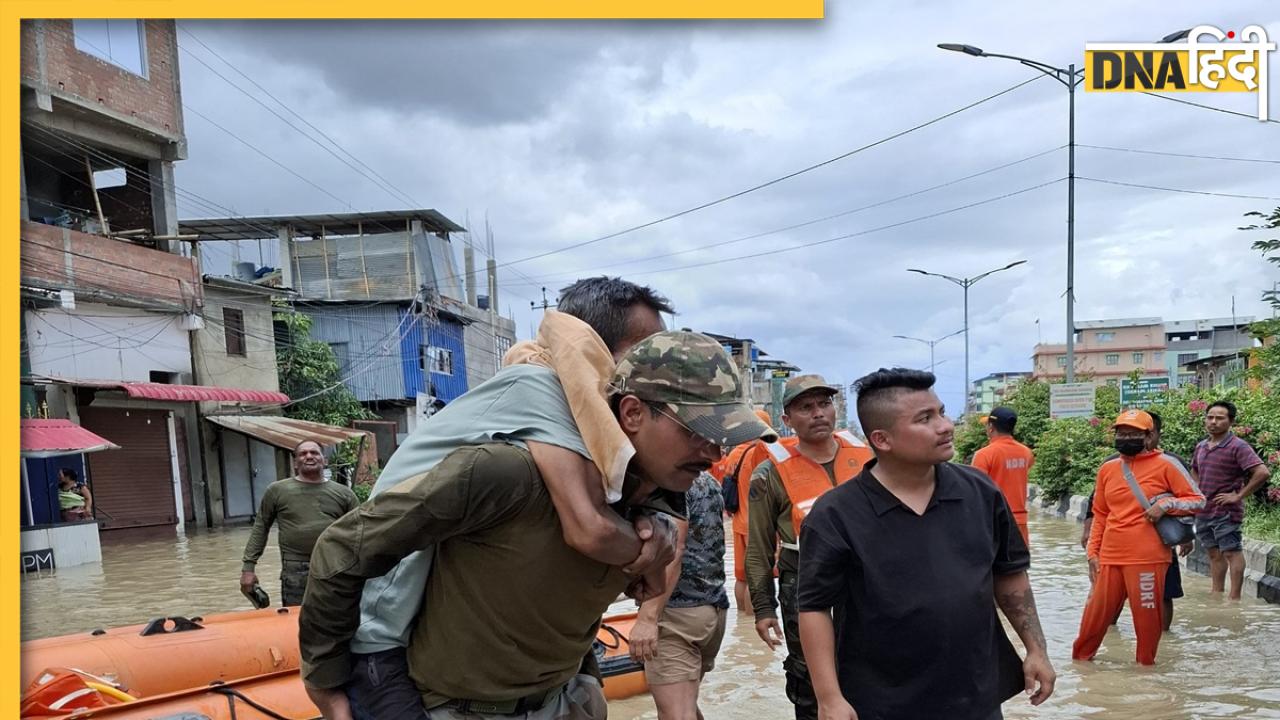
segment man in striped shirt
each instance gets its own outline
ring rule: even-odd
[[[1250,445],[1230,431],[1237,415],[1236,407],[1229,401],[1216,401],[1208,407],[1205,418],[1205,428],[1209,437],[1196,444],[1191,467],[1207,500],[1205,507],[1196,517],[1196,537],[1210,555],[1211,592],[1223,592],[1228,569],[1231,577],[1230,599],[1240,599],[1245,566],[1240,528],[1244,517],[1244,501],[1268,480],[1270,471]]]

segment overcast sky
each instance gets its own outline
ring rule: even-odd
[[[938,42],[962,42],[1060,65],[1082,61],[1086,41],[1148,41],[1201,23],[1237,30],[1256,23],[1280,39],[1280,6],[1259,0],[1216,11],[1201,2],[1091,4],[1091,8],[966,1],[828,3],[825,21],[660,23],[304,22],[180,23],[182,91],[190,156],[176,168],[182,218],[232,214],[198,204],[193,195],[242,215],[340,212],[435,207],[482,238],[487,214],[501,264],[579,243],[691,208],[857,149],[1037,76],[1016,63],[937,50]],[[500,311],[514,314],[522,338],[537,320],[528,305],[577,277],[608,272],[651,285],[673,300],[679,326],[752,338],[769,354],[846,384],[881,365],[928,366],[928,347],[891,336],[940,337],[963,327],[962,290],[946,282],[905,272],[910,267],[969,277],[1020,259],[1028,264],[983,280],[970,293],[971,375],[1028,369],[1036,341],[1061,342],[1065,332],[1067,92],[1045,77],[946,120],[767,188],[639,231],[500,269]],[[1161,316],[1168,320],[1232,315],[1265,315],[1259,294],[1278,279],[1251,248],[1242,213],[1279,207],[1280,201],[1176,193],[1080,181],[1076,185],[1076,319]],[[1280,160],[1280,126],[1134,94],[1083,93],[1077,94],[1077,143],[1135,150]],[[1080,147],[1076,159],[1080,177],[1217,193],[1280,198],[1280,164],[1160,156]],[[231,80],[313,135],[317,135],[226,64],[224,58],[395,186],[394,194],[363,177],[227,82]],[[937,345],[939,392],[953,411],[962,406],[963,336]],[[1181,97],[1256,115],[1256,96],[1196,93]],[[887,202],[871,209],[707,250],[693,250]],[[229,272],[231,248],[208,252],[208,270]],[[236,140],[211,120],[328,192],[322,192]],[[1038,155],[1015,165],[903,199],[893,199]],[[1048,183],[1009,197],[941,215],[937,214]],[[244,246],[243,259],[258,261],[257,245]],[[849,235],[833,242],[781,252],[804,244]],[[1280,118],[1274,88],[1270,113]]]

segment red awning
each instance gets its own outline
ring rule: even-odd
[[[28,457],[46,457],[65,454],[93,452],[110,449],[119,449],[119,446],[66,419],[21,419],[21,455]]]
[[[283,404],[289,402],[289,396],[279,392],[253,390],[196,385],[187,385],[133,382],[117,384],[130,398],[137,398],[183,402],[210,401],[244,402],[266,404]]]
[[[286,394],[279,392],[198,385],[169,384],[147,382],[65,378],[53,376],[32,376],[22,381],[26,382],[63,384],[84,387],[124,391],[130,398],[183,402],[208,402],[219,401],[278,405],[287,403],[291,400]]]

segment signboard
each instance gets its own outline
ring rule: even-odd
[[[1120,406],[1125,409],[1146,409],[1155,403],[1161,394],[1168,390],[1170,386],[1170,381],[1168,377],[1144,377],[1135,381],[1127,379],[1123,380],[1120,386]]]
[[[51,548],[23,552],[21,553],[22,567],[22,572],[37,572],[43,570],[52,570],[56,568],[54,553]]]
[[[1090,417],[1094,415],[1095,409],[1095,386],[1091,383],[1069,383],[1050,385],[1050,419],[1058,419],[1072,417]]]

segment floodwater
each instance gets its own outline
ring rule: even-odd
[[[1079,526],[1069,521],[1032,516],[1033,582],[1052,661],[1059,675],[1056,693],[1046,704],[1034,709],[1020,696],[1004,706],[1005,718],[1083,718],[1129,719],[1280,718],[1280,608],[1252,598],[1235,603],[1210,594],[1208,578],[1183,572],[1186,597],[1177,601],[1173,629],[1162,640],[1156,667],[1143,669],[1134,664],[1134,634],[1127,611],[1108,636],[1095,663],[1074,663],[1068,658],[1089,586],[1082,552],[1078,546]],[[28,639],[141,622],[167,615],[202,615],[251,607],[238,591],[239,565],[249,528],[235,527],[177,537],[104,535],[103,564],[57,570],[22,581],[22,633]],[[702,712],[711,720],[786,718],[792,713],[783,691],[782,650],[771,654],[755,634],[752,620],[731,609],[729,627],[716,669],[706,677],[701,695]],[[611,703],[611,717],[617,720],[649,720],[657,717],[649,696]],[[258,571],[274,602],[278,602],[279,559],[273,536]],[[623,612],[634,604],[622,601],[612,609]]]

